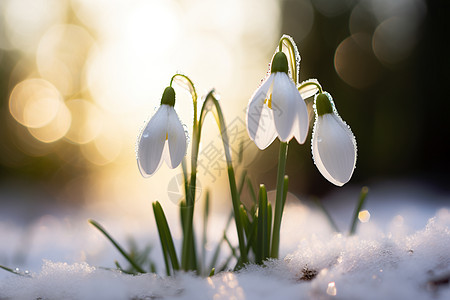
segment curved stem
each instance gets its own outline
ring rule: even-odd
[[[307,81],[303,83],[297,88],[299,91],[303,88],[307,86],[314,85],[316,86],[319,92],[319,93],[323,93],[323,92],[322,88],[320,84],[314,81]]]
[[[211,101],[216,113],[214,115],[221,134],[226,159],[229,182],[234,214],[239,244],[240,254],[239,265],[243,264],[248,261],[243,228],[243,224],[240,215],[240,209],[241,203],[238,190],[237,188],[235,175],[231,157],[230,148],[226,125],[220,105],[214,94],[214,90],[211,90],[207,95],[203,104],[200,114],[198,130],[198,144],[200,140],[201,130],[204,120],[211,107]]]
[[[277,179],[276,201],[275,206],[274,221],[272,239],[271,257],[277,259],[279,255],[280,234],[281,222],[284,204],[284,196],[284,178],[286,162],[287,158],[288,146],[288,142],[280,142],[279,155],[279,159]]]
[[[287,35],[283,35],[280,39],[278,48],[280,52],[285,44],[287,48],[289,53],[290,61],[292,68],[292,75],[294,83],[298,84],[298,76],[297,63],[296,59],[297,59],[296,55],[298,52],[297,48],[291,37]]]
[[[172,86],[174,80],[175,81],[178,77],[182,80],[177,81],[180,85],[185,84],[183,85],[187,85],[187,89],[190,91],[192,99],[193,99],[194,117],[194,127],[197,126],[197,102],[198,98],[196,90],[194,85],[191,79],[187,76],[186,75],[177,73],[178,74],[173,75],[170,81],[170,86]]]
[[[184,220],[183,233],[182,256],[181,261],[182,269],[187,271],[188,270],[197,269],[194,263],[196,261],[194,247],[193,226],[194,204],[195,200],[196,184],[197,162],[201,128],[199,128],[197,116],[198,116],[197,108],[198,98],[195,87],[191,79],[187,75],[176,73],[178,74],[173,75],[170,81],[170,87],[173,83],[175,81],[189,90],[193,101],[194,118],[193,119],[193,139],[191,161],[191,174],[189,182],[187,185],[186,194],[186,203],[185,208],[182,208],[183,220]]]

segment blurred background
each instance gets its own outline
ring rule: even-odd
[[[251,95],[265,75],[272,55],[282,34],[290,34],[297,43],[301,56],[300,81],[316,77],[325,89],[332,94],[340,114],[353,130],[358,144],[357,167],[348,186],[359,187],[392,180],[405,179],[431,186],[438,191],[448,190],[449,120],[450,105],[444,91],[449,81],[448,13],[448,0],[232,0],[228,1],[178,0],[127,1],[91,0],[5,0],[0,2],[0,208],[2,219],[18,214],[23,222],[32,221],[35,216],[55,211],[79,209],[134,215],[151,215],[150,202],[157,200],[174,209],[180,197],[181,169],[170,170],[165,164],[149,179],[142,178],[136,165],[135,146],[137,136],[144,123],[158,108],[162,93],[174,73],[181,72],[191,77],[202,96],[214,87],[220,96],[232,143],[232,151],[236,154],[242,141],[246,155],[237,172],[247,169],[254,184],[264,183],[272,190],[275,185],[278,150],[278,141],[264,151],[258,151],[248,138],[245,128],[245,109]],[[200,150],[199,181],[202,188],[213,186],[214,205],[230,206],[226,170],[221,142],[213,118],[209,118]],[[316,169],[311,158],[310,135],[305,144],[290,143],[287,172],[291,176],[290,191],[300,197],[325,195],[339,189],[325,180]],[[177,85],[177,102],[175,107],[188,132],[192,135],[192,104],[187,92]]]

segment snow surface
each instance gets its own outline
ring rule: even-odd
[[[270,261],[263,266],[250,265],[238,272],[222,272],[210,278],[204,278],[182,272],[171,278],[160,275],[149,274],[133,276],[99,267],[113,267],[112,261],[121,257],[98,232],[87,224],[82,215],[71,219],[46,216],[30,226],[35,232],[29,234],[31,238],[27,258],[21,265],[28,264],[31,276],[18,276],[0,270],[0,299],[334,299],[450,299],[450,287],[448,281],[450,274],[450,214],[448,196],[437,200],[437,195],[418,192],[417,187],[405,189],[412,192],[403,196],[411,202],[403,202],[394,190],[385,187],[372,190],[365,208],[372,214],[369,222],[360,224],[356,236],[333,232],[321,212],[312,206],[307,206],[297,201],[288,202],[283,218],[281,252],[283,259]],[[5,242],[0,246],[0,263],[15,261],[10,257],[17,254],[17,246],[25,231],[11,223],[0,222],[0,235]],[[337,208],[329,211],[343,230],[349,223],[357,190],[346,190],[352,203],[341,213]],[[120,230],[122,220],[105,220],[109,231],[123,243],[123,234]],[[209,235],[211,241],[217,240],[221,226],[212,226]],[[152,238],[157,241],[156,233],[152,228],[136,238]],[[150,254],[155,259],[161,256],[158,243]],[[389,195],[397,197],[400,204],[391,205]],[[218,223],[223,224],[224,216],[218,216]],[[232,237],[234,226],[229,231]],[[161,275],[164,267],[159,266]],[[327,206],[333,208],[334,202]]]

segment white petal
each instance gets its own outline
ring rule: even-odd
[[[165,156],[165,160],[167,164],[170,168],[174,168],[178,166],[181,162],[186,153],[187,144],[186,143],[186,134],[182,125],[174,108],[169,106],[168,111],[168,120],[167,135],[168,141],[168,156]]]
[[[299,144],[303,144],[305,142],[309,129],[309,121],[308,110],[305,102],[299,93],[296,95],[297,99],[296,118],[293,129],[294,135]]]
[[[277,135],[273,118],[273,111],[266,105],[264,105],[262,111],[260,120],[257,133],[254,139],[255,144],[259,149],[263,150],[269,146],[275,139]]]
[[[297,106],[298,97],[299,93],[292,80],[288,76],[288,75],[282,72],[275,73],[272,95],[272,107],[275,125],[280,140],[284,142],[290,140],[294,134],[293,130],[295,118],[296,118]]]
[[[273,126],[273,115],[264,103],[267,98],[269,92],[274,78],[273,74],[271,74],[254,93],[249,103],[246,115],[247,130],[250,137],[260,149],[264,149],[275,139],[276,135]]]
[[[312,144],[313,159],[317,167],[323,176],[332,183],[340,187],[350,180],[356,163],[356,141],[353,134],[348,126],[344,123],[340,117],[335,114],[329,113],[317,118],[314,125]]]
[[[168,105],[161,105],[160,107],[145,127],[138,138],[137,151],[137,158],[138,166],[142,176],[147,177],[151,176],[159,167],[162,161],[162,152],[164,147],[167,129],[168,115]]]

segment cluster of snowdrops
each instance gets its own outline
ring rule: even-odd
[[[233,209],[228,224],[234,219],[238,240],[238,246],[234,247],[227,238],[224,230],[224,241],[230,246],[232,254],[221,269],[229,268],[228,263],[235,257],[234,269],[238,269],[247,263],[261,263],[270,258],[278,259],[280,244],[280,229],[287,192],[289,179],[285,174],[285,170],[289,141],[294,137],[300,145],[305,142],[309,130],[311,115],[315,116],[311,143],[313,160],[321,174],[329,181],[340,187],[350,180],[356,163],[356,140],[348,125],[340,117],[330,94],[324,91],[316,78],[299,83],[299,69],[300,57],[295,43],[291,37],[283,34],[270,64],[270,71],[250,99],[246,114],[246,124],[249,137],[261,150],[265,149],[278,137],[280,141],[275,205],[274,210],[267,198],[267,192],[264,185],[260,185],[259,191],[253,191],[253,205],[248,208],[241,203],[240,196],[242,188],[246,181],[245,174],[237,182],[231,156],[226,125],[220,104],[213,89],[203,98],[200,112],[198,112],[198,96],[192,80],[184,74],[176,74],[171,78],[170,85],[164,90],[159,108],[146,124],[139,136],[137,143],[137,159],[139,170],[144,177],[152,176],[158,169],[164,160],[171,169],[182,165],[184,181],[184,197],[180,203],[180,217],[183,234],[182,238],[181,255],[177,252],[165,214],[159,201],[152,204],[161,244],[167,275],[175,274],[178,270],[193,271],[203,275],[214,274],[220,245],[216,248],[211,264],[206,264],[203,257],[199,260],[193,225],[193,219],[196,195],[197,162],[204,118],[210,111],[214,114],[220,131],[224,149]],[[175,110],[175,91],[172,86],[174,82],[187,89],[191,93],[193,104],[193,123],[191,164],[189,173],[185,157],[187,150],[187,138],[185,130]],[[97,222],[90,220],[93,225],[103,232],[106,236],[130,263],[130,268],[126,269],[117,264],[120,270],[133,273],[143,273],[148,272],[136,256],[126,252]],[[205,221],[208,214],[208,205],[205,205]],[[208,204],[209,195],[205,197]]]

